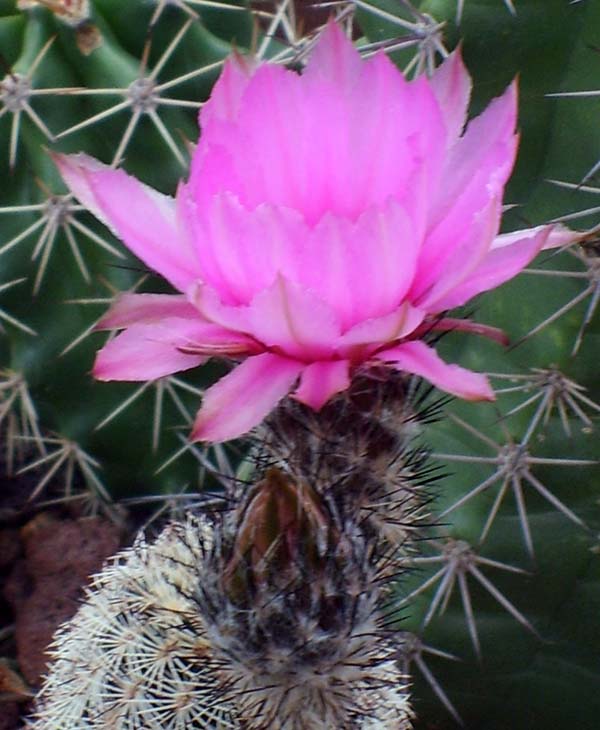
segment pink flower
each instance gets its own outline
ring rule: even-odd
[[[445,362],[421,338],[431,327],[446,328],[452,323],[439,315],[512,278],[543,248],[571,240],[568,231],[545,226],[498,236],[503,190],[517,153],[515,83],[464,130],[471,83],[458,51],[450,56],[431,78],[408,82],[383,53],[365,62],[334,23],[329,23],[302,76],[276,65],[230,58],[201,115],[202,135],[193,159],[189,181],[180,185],[175,199],[160,194],[127,175],[83,155],[56,156],[57,165],[73,193],[147,265],[162,274],[181,294],[124,294],[102,321],[102,327],[126,329],[99,352],[93,372],[100,380],[150,380],[198,366],[213,355],[227,356],[242,363],[207,390],[193,430],[193,439],[220,441],[243,435],[263,419],[287,393],[316,410],[348,386],[355,367],[379,362],[423,377],[445,391],[467,399],[494,399],[486,377]]]

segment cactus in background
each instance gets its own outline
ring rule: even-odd
[[[107,231],[100,226],[66,192],[48,156],[48,147],[59,137],[63,148],[92,150],[109,161],[126,153],[129,163],[142,167],[151,154],[155,182],[168,189],[185,170],[186,142],[195,136],[194,115],[232,46],[186,14],[166,11],[148,31],[154,8],[143,3],[117,13],[116,6],[57,2],[28,4],[22,11],[12,3],[3,3],[1,48],[6,72],[1,87],[1,125],[4,177],[1,242],[3,334],[0,419],[6,438],[7,461],[14,471],[34,470],[38,478],[33,496],[86,500],[90,510],[109,509],[113,499],[151,492],[167,494],[196,487],[197,472],[205,469],[189,452],[181,455],[180,427],[191,420],[191,406],[199,397],[201,380],[169,378],[132,391],[128,386],[98,392],[89,374],[95,350],[93,325],[117,291],[141,288],[149,273],[131,260]],[[250,35],[251,21],[232,26],[232,37],[243,44]],[[118,38],[106,19],[122,18],[125,37]],[[222,468],[228,464],[224,450],[209,455]],[[68,488],[64,495],[51,486],[56,476]],[[95,38],[95,47],[83,44],[82,36]],[[127,463],[137,464],[134,476]]]
[[[449,473],[441,484],[434,513],[444,526],[434,529],[437,539],[423,546],[420,571],[406,582],[401,600],[411,615],[404,626],[422,638],[416,655],[431,674],[423,673],[414,661],[414,706],[418,715],[443,724],[448,710],[470,728],[595,727],[598,708],[593,689],[598,683],[596,620],[598,613],[598,449],[592,426],[598,415],[597,341],[598,261],[594,240],[555,255],[540,257],[536,264],[501,289],[482,298],[476,313],[477,320],[504,328],[514,344],[502,353],[486,343],[444,342],[446,356],[462,356],[461,362],[491,373],[498,398],[493,407],[453,402],[444,417],[427,430],[427,440]],[[504,201],[516,205],[504,218],[509,229],[557,218],[593,227],[598,221],[592,181],[580,187],[598,160],[598,107],[593,95],[575,99],[561,93],[599,89],[600,62],[593,48],[598,38],[599,7],[579,7],[560,2],[516,2],[514,17],[498,2],[466,1],[460,26],[455,24],[456,2],[423,2],[419,8],[445,24],[445,40],[451,47],[461,39],[466,62],[475,79],[472,109],[476,112],[519,72],[521,141],[517,164]],[[384,40],[398,33],[391,20],[361,9],[356,19],[371,40]],[[462,661],[420,652],[423,643]],[[378,7],[392,10],[392,4],[377,3]]]
[[[142,384],[94,383],[88,374],[105,336],[92,331],[118,292],[168,291],[67,193],[47,153],[84,151],[170,194],[185,171],[196,132],[195,116],[232,48],[301,67],[314,44],[306,10],[291,5],[246,7],[198,0],[73,2],[0,2],[0,50],[5,68],[0,86],[0,131],[4,184],[0,212],[0,426],[8,471],[34,474],[32,498],[81,500],[119,520],[118,500],[154,492],[172,509],[179,492],[223,489],[223,513],[169,527],[154,544],[139,543],[98,576],[87,604],[58,637],[57,660],[40,702],[40,717],[72,729],[119,721],[123,727],[283,727],[303,706],[308,729],[321,701],[325,727],[409,727],[405,674],[410,673],[416,728],[460,722],[476,728],[594,728],[597,716],[600,586],[598,528],[598,450],[592,426],[600,410],[597,372],[600,265],[593,237],[562,251],[545,253],[518,278],[477,301],[476,321],[505,329],[515,346],[508,350],[452,332],[438,344],[444,358],[490,373],[499,399],[492,405],[451,402],[435,423],[413,380],[365,377],[317,413],[286,400],[253,435],[251,485],[236,488],[233,481],[244,448],[188,444],[187,437],[203,388],[221,374],[219,364]],[[600,91],[600,62],[596,50],[600,11],[593,3],[570,4],[565,0],[434,0],[356,0],[334,6],[340,21],[352,27],[365,56],[383,48],[410,75],[428,74],[459,41],[475,84],[470,113],[477,114],[520,73],[520,153],[507,195],[507,231],[562,218],[590,228],[597,220],[598,103],[593,94],[569,99],[568,93]],[[62,681],[74,655],[99,679],[84,688]],[[98,612],[119,605],[125,623],[98,623]],[[303,691],[280,682],[303,667]],[[337,688],[312,692],[312,681],[323,673]],[[280,646],[274,627],[283,626],[291,644]],[[354,652],[368,671],[347,667]],[[134,650],[126,642],[129,628],[138,638]],[[249,625],[248,608],[262,607]],[[427,462],[425,443],[435,452]]]

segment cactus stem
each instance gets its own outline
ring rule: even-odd
[[[148,115],[162,138],[165,142],[182,167],[186,168],[187,164],[182,154],[179,150],[173,138],[155,110],[148,111]]]
[[[198,19],[198,14],[191,8],[187,6],[183,0],[155,0],[156,7],[149,23],[149,28],[150,30],[155,26],[163,12],[167,6],[173,6],[182,10],[187,14],[194,19]]]
[[[430,543],[441,552],[437,555],[424,558],[414,558],[409,562],[416,566],[424,564],[429,565],[442,564],[442,567],[424,582],[401,600],[398,605],[404,605],[439,582],[422,624],[423,629],[428,626],[436,612],[441,615],[445,612],[457,581],[467,624],[473,645],[478,658],[481,658],[480,646],[467,579],[469,574],[487,590],[494,599],[523,626],[537,637],[540,636],[532,624],[526,618],[483,574],[478,566],[491,567],[514,573],[526,573],[522,569],[497,561],[493,561],[479,556],[472,546],[464,540],[456,540],[448,536],[443,542],[437,541]]]
[[[34,444],[40,455],[45,455],[47,451],[39,426],[39,417],[29,391],[28,385],[23,375],[12,370],[0,370],[0,427],[4,426],[4,436],[6,447],[6,458],[8,473],[12,475],[15,462],[24,460],[25,454],[25,439]]]
[[[0,102],[4,106],[0,111],[0,118],[7,112],[13,115],[10,137],[9,150],[9,165],[11,169],[15,168],[22,112],[24,112],[34,124],[44,135],[48,140],[53,141],[55,137],[28,102],[33,95],[32,80],[35,72],[55,40],[55,36],[52,36],[39,51],[25,74],[13,72],[8,73],[0,83]],[[35,96],[55,94],[56,89],[36,89]]]
[[[122,292],[118,290],[107,280],[101,277],[101,283],[108,288],[112,295],[109,297],[101,297],[67,300],[66,303],[81,305],[102,305],[105,311],[108,305],[112,305],[117,297],[125,293],[133,293],[145,282],[148,276],[144,274],[126,292]],[[103,315],[95,320],[73,339],[61,352],[59,357],[66,354],[86,339],[89,335],[97,332],[97,325],[103,320],[105,315]],[[111,330],[108,340],[114,336],[115,332]]]
[[[348,7],[352,9],[356,7],[401,28],[403,33],[400,37],[380,43],[371,43],[359,49],[364,57],[369,57],[382,48],[388,53],[394,50],[414,47],[416,51],[415,55],[403,70],[406,75],[411,74],[415,77],[424,71],[431,76],[436,64],[436,57],[446,58],[448,54],[443,42],[443,30],[446,22],[438,22],[431,15],[422,12],[413,7],[409,2],[401,1],[402,7],[412,15],[413,21],[389,12],[365,0],[352,0],[352,3],[321,3],[318,7],[325,7],[332,6],[341,8],[340,15],[342,15]]]
[[[585,523],[560,500],[548,490],[532,472],[532,467],[539,465],[548,465],[564,467],[583,466],[592,466],[597,464],[596,460],[576,459],[546,458],[532,456],[526,447],[526,441],[515,443],[511,439],[505,444],[500,444],[478,433],[473,433],[496,451],[495,457],[484,457],[461,454],[447,454],[435,453],[435,457],[449,461],[458,461],[493,464],[497,467],[493,474],[489,476],[440,513],[439,518],[442,519],[481,493],[487,490],[501,480],[501,485],[495,500],[489,512],[480,537],[480,545],[487,537],[506,494],[511,489],[516,501],[524,540],[530,557],[534,559],[534,552],[523,494],[523,483],[528,484],[566,517],[580,527],[587,529]],[[452,417],[457,424],[472,432],[472,428],[461,419]],[[527,437],[531,435],[529,427]]]
[[[180,520],[185,520],[190,511],[199,511],[221,508],[223,501],[219,495],[198,494],[195,488],[188,483],[167,495],[161,494],[124,499],[119,504],[125,507],[136,505],[147,505],[155,503],[159,505],[140,527],[140,533],[146,532],[154,523],[163,524],[166,517],[169,521]]]
[[[0,308],[0,320],[8,323],[28,334],[33,336],[37,336],[37,332],[26,324],[20,320],[7,313],[5,309]],[[27,280],[25,276],[11,281],[0,284],[0,292],[5,291]],[[0,331],[4,330],[0,321]]]
[[[216,61],[159,84],[156,81],[156,76],[171,55],[175,46],[171,45],[158,61],[154,69],[148,76],[145,72],[145,64],[141,62],[139,76],[124,89],[70,89],[69,94],[93,96],[118,95],[125,96],[124,100],[64,130],[55,136],[60,139],[104,120],[126,109],[131,109],[131,116],[123,133],[111,162],[112,167],[118,165],[137,128],[140,119],[145,115],[149,117],[161,137],[178,162],[183,166],[187,164],[176,143],[157,112],[158,106],[171,106],[197,109],[202,106],[202,102],[161,97],[162,92],[222,66],[224,61]],[[180,32],[174,39],[179,43],[184,35]],[[185,31],[189,26],[189,21],[184,26]]]
[[[461,22],[465,4],[465,0],[457,0],[456,20],[455,21],[458,26]],[[510,13],[514,16],[516,16],[516,10],[512,0],[503,0],[505,6]]]
[[[530,374],[510,374],[490,373],[490,377],[519,382],[519,385],[494,390],[497,395],[519,392],[528,394],[533,390],[538,391],[506,413],[503,417],[508,417],[517,413],[537,402],[536,408],[522,443],[526,443],[540,423],[546,427],[553,412],[557,410],[565,435],[572,436],[568,415],[569,411],[583,423],[585,432],[591,431],[594,423],[582,408],[586,407],[600,414],[600,405],[584,395],[585,388],[566,376],[555,367],[549,368],[532,368]]]
[[[111,422],[131,405],[145,392],[152,386],[155,391],[155,402],[152,429],[152,447],[154,452],[158,449],[160,433],[163,429],[162,424],[164,395],[166,393],[183,419],[186,425],[192,425],[193,417],[175,389],[180,388],[201,396],[202,391],[186,384],[179,379],[170,376],[153,381],[149,381],[139,386],[110,412],[101,422],[96,425],[95,430],[100,430]]]
[[[569,271],[525,269],[524,273],[580,279],[585,279],[589,282],[588,286],[537,325],[512,345],[512,349],[539,332],[568,312],[591,295],[589,304],[586,309],[581,325],[576,336],[571,355],[575,356],[579,349],[585,332],[595,313],[600,301],[600,256],[593,241],[590,245],[582,246],[568,252],[577,259],[586,267],[584,271],[573,272]]]
[[[150,28],[154,27],[167,6],[176,7],[197,20],[199,16],[190,6],[213,8],[227,11],[248,12],[248,8],[243,5],[236,5],[217,1],[219,0],[155,0],[156,6],[154,13],[149,23]],[[252,8],[251,11],[254,16],[271,18],[274,14],[269,12]]]
[[[377,41],[358,46],[358,50],[363,58],[368,58],[375,55],[382,50],[387,54],[400,50],[413,47],[417,47],[423,43],[423,39],[420,35],[412,34],[409,34],[395,39],[389,40]],[[448,50],[443,46],[441,34],[439,37],[433,35],[430,40],[434,43],[435,49],[441,58],[448,57]],[[428,73],[431,65],[427,56],[426,64]],[[438,26],[440,32],[444,25],[440,23]],[[434,61],[434,55],[431,60]]]
[[[98,123],[126,109],[131,110],[131,116],[121,137],[111,162],[112,167],[120,164],[125,151],[135,133],[142,116],[148,116],[166,145],[180,164],[185,168],[186,162],[174,139],[157,112],[158,107],[162,105],[186,108],[200,108],[201,102],[161,97],[161,94],[171,88],[222,66],[221,60],[193,70],[168,81],[157,83],[157,77],[183,39],[193,20],[191,18],[185,22],[157,61],[153,69],[148,74],[146,61],[149,51],[149,41],[146,45],[139,68],[138,76],[126,88],[72,89],[68,90],[69,95],[121,95],[125,99],[104,110],[56,134],[56,139],[60,139],[68,135]]]
[[[232,48],[232,36],[249,42],[259,57],[302,70],[323,29],[317,18],[330,12],[363,58],[393,51],[409,75],[429,74],[448,55],[444,35],[454,44],[462,34],[470,66],[481,58],[481,78],[499,82],[502,70],[531,62],[537,65],[524,40],[536,37],[537,14],[520,14],[516,23],[512,0],[489,2],[489,22],[503,21],[507,35],[476,45],[490,35],[486,10],[452,0],[445,24],[399,0],[394,7],[376,0],[276,0],[258,10],[236,0],[139,0],[127,13],[110,15],[114,2],[98,0],[97,11],[110,21],[103,48],[83,60],[75,51],[79,21],[90,21],[88,0],[17,0],[19,36],[6,52],[22,60],[0,71],[0,125],[21,192],[0,210],[14,224],[0,240],[1,263],[20,266],[2,278],[0,321],[6,323],[7,360],[28,363],[44,420],[40,426],[23,376],[0,371],[0,438],[8,467],[23,475],[36,506],[82,501],[86,509],[118,512],[127,481],[127,461],[135,461],[137,480],[152,482],[152,495],[123,501],[148,504],[146,526],[165,514],[182,522],[169,526],[155,543],[140,538],[101,573],[77,616],[57,636],[55,656],[30,729],[87,725],[133,729],[408,730],[406,679],[411,669],[422,676],[447,712],[446,723],[463,723],[445,688],[466,718],[458,693],[445,681],[444,661],[458,657],[427,645],[428,635],[402,636],[400,623],[412,590],[416,625],[452,633],[454,644],[489,661],[475,683],[506,709],[515,707],[490,655],[497,618],[533,649],[536,670],[519,677],[533,718],[541,703],[536,699],[538,676],[556,667],[557,652],[539,645],[521,627],[563,638],[573,668],[587,669],[588,637],[594,637],[580,621],[560,621],[571,601],[588,613],[587,543],[576,539],[565,543],[557,586],[544,585],[540,603],[525,579],[526,553],[546,556],[537,527],[548,518],[575,532],[563,517],[585,529],[579,514],[592,522],[586,473],[570,470],[568,485],[554,466],[589,466],[596,462],[540,458],[561,456],[533,444],[566,432],[575,450],[590,448],[577,429],[589,430],[600,412],[600,400],[546,362],[504,383],[506,417],[519,413],[514,440],[506,433],[504,414],[474,414],[470,425],[448,414],[435,434],[439,451],[466,451],[437,455],[458,468],[448,482],[434,489],[434,480],[450,468],[428,463],[429,451],[419,444],[437,403],[424,405],[418,379],[374,368],[354,372],[348,391],[332,397],[319,411],[286,398],[241,447],[190,443],[179,427],[192,421],[192,401],[205,392],[173,376],[107,388],[104,407],[98,398],[74,398],[88,370],[86,350],[97,342],[86,338],[108,322],[94,308],[71,333],[55,326],[68,319],[64,304],[106,306],[118,295],[107,278],[127,288],[144,268],[114,275],[98,273],[114,260],[99,248],[122,257],[110,233],[82,215],[74,200],[68,212],[50,204],[58,196],[32,191],[30,169],[54,176],[39,142],[85,129],[89,152],[114,166],[126,157],[147,183],[161,172],[161,188],[172,190],[178,165],[185,165],[191,151],[184,138],[222,61],[201,65]],[[595,339],[587,333],[600,301],[595,231],[584,233],[567,256],[582,254],[574,264],[566,255],[566,246],[528,272],[550,291],[561,276],[573,279],[531,321],[532,324],[561,306],[533,332],[563,325],[553,342],[563,363],[586,335],[584,359],[578,358],[577,378],[591,389],[589,363]],[[577,70],[581,29],[587,25],[563,8],[544,11],[547,43],[568,64],[549,66],[554,79]],[[470,84],[451,62],[440,72],[433,89],[447,126],[460,127]],[[16,331],[13,313],[33,325],[67,355],[61,368],[44,371],[40,341]],[[556,177],[567,176],[553,119],[538,137],[552,142],[547,159],[558,163]],[[507,542],[504,563],[479,555],[492,542],[487,533]],[[80,272],[71,281],[59,281],[59,255],[73,256]],[[488,718],[490,704],[472,696],[467,722]],[[15,296],[32,287],[38,296],[34,319]],[[522,98],[521,121],[525,147],[535,108]],[[43,5],[76,31],[62,29],[59,43],[46,42],[55,21]],[[503,321],[514,312],[504,293],[490,308]],[[494,354],[471,352],[472,363],[489,369]],[[536,220],[542,213],[535,194],[522,214]],[[131,426],[131,449],[117,442],[127,420]],[[153,166],[147,149],[153,146],[170,164]],[[600,193],[600,186],[560,184],[567,190]],[[557,565],[540,560],[538,586]],[[81,72],[103,89],[76,87]],[[193,382],[207,387],[213,371],[195,373]],[[439,512],[452,513],[454,525],[442,531]],[[563,216],[566,221],[600,211],[600,207]],[[512,110],[501,125],[512,136]],[[202,96],[193,93],[194,79],[202,77]],[[386,85],[374,89],[374,97],[389,97]],[[431,321],[413,336],[429,335]],[[517,186],[533,179],[520,171]],[[54,424],[78,423],[76,432]],[[84,281],[101,285],[85,293]],[[473,457],[460,442],[475,444]]]
[[[32,261],[39,259],[33,290],[34,295],[38,293],[50,260],[59,230],[63,231],[79,270],[85,281],[90,281],[90,276],[73,232],[73,228],[104,250],[121,259],[125,258],[123,253],[118,250],[87,226],[76,219],[75,214],[82,210],[82,206],[75,204],[71,195],[61,195],[49,194],[45,201],[37,205],[9,206],[0,210],[3,213],[28,213],[34,211],[40,212],[40,218],[0,247],[0,257],[42,228],[41,232],[37,240],[31,257]]]
[[[290,5],[290,0],[283,0],[278,6],[275,14],[269,24],[268,28],[258,49],[256,54],[257,58],[264,58],[274,36],[275,36],[278,26],[284,24],[285,26],[284,20],[287,20],[285,13]]]
[[[44,469],[30,496],[29,501],[35,500],[52,479],[62,468],[64,472],[64,488],[65,496],[70,497],[73,493],[77,472],[82,477],[89,491],[94,513],[99,505],[108,505],[112,501],[105,486],[96,473],[100,466],[99,462],[79,446],[76,442],[64,437],[56,437],[41,437],[45,446],[49,446],[54,449],[45,453],[19,469],[17,473],[22,474],[33,470]],[[22,441],[34,441],[33,437],[23,436]]]
[[[567,222],[590,216],[596,214],[600,211],[600,206],[596,206],[588,209],[577,211],[557,217],[551,220],[550,223],[556,223]]]
[[[411,676],[411,665],[414,663],[429,686],[448,712],[459,725],[463,726],[464,724],[458,712],[450,700],[439,682],[424,660],[423,655],[427,654],[454,661],[460,661],[459,657],[424,644],[420,637],[410,632],[403,632],[402,637],[403,642],[399,659],[402,673],[407,676]]]
[[[413,32],[418,32],[422,30],[421,22],[411,22],[363,0],[353,0],[354,5],[367,11],[389,22],[399,26],[404,29]],[[410,11],[412,15],[422,21],[422,14],[411,7]],[[408,8],[408,4],[403,3],[404,6]]]
[[[580,183],[571,183],[567,181],[557,180],[558,179],[547,178],[546,181],[552,184],[562,188],[583,192],[587,192],[600,194],[600,187],[594,186],[584,185]],[[600,92],[597,93],[600,95]]]
[[[115,408],[99,423],[95,427],[95,431],[102,429],[121,413],[127,409],[129,405],[133,404],[153,383],[153,381],[148,381],[138,387],[124,400]]]
[[[187,453],[191,454],[198,462],[202,472],[207,472],[219,483],[227,493],[231,490],[232,483],[237,482],[233,468],[222,444],[214,444],[209,447],[205,446],[200,446],[196,443],[190,442],[186,437],[181,434],[177,434],[182,446],[177,450],[165,461],[159,466],[155,473],[157,474],[161,472],[182,456]],[[215,459],[215,462],[211,461],[209,454]]]

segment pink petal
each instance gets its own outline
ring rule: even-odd
[[[222,302],[226,304],[248,304],[257,293],[271,285],[280,270],[286,270],[286,260],[294,257],[296,250],[302,247],[310,232],[299,213],[290,209],[261,205],[253,210],[246,210],[232,194],[224,193],[213,196],[209,202],[199,206],[189,198],[189,191],[182,199],[182,212],[191,229],[199,263],[199,278],[217,291]]]
[[[177,336],[172,332],[168,337],[163,326],[143,324],[135,324],[110,341],[98,352],[93,370],[94,378],[105,381],[115,380],[134,381],[154,380],[170,374],[195,367],[203,363],[207,358],[203,355],[182,353],[177,347]],[[173,319],[170,324],[176,330]],[[185,338],[180,342],[186,342]]]
[[[97,330],[124,328],[136,323],[143,323],[148,324],[159,321],[168,317],[199,319],[200,315],[198,311],[184,296],[177,295],[125,293],[120,295],[108,311],[96,326]]]
[[[304,367],[302,363],[268,353],[249,358],[205,392],[202,405],[197,415],[191,439],[217,442],[227,441],[243,435],[261,422],[276,405],[289,391]]]
[[[333,174],[338,195],[344,193],[348,198],[349,210],[355,209],[353,217],[370,206],[382,207],[391,197],[401,203],[411,216],[415,224],[421,219],[422,194],[428,202],[437,188],[443,165],[446,142],[446,133],[440,108],[429,82],[423,77],[408,83],[384,52],[365,62],[353,93],[349,96],[347,116],[354,122],[350,129],[349,149],[340,149],[341,157],[333,160],[334,168],[324,171],[329,177]]]
[[[431,313],[437,313],[447,308],[445,305],[446,299],[482,262],[488,254],[500,225],[502,209],[501,202],[498,197],[492,197],[483,210],[475,215],[463,238],[456,247],[452,259],[443,266],[435,267],[423,273],[419,271],[417,278],[422,289],[426,282],[431,282],[423,295],[414,299],[415,303],[421,308]]]
[[[516,153],[517,141],[514,131],[516,120],[516,87],[513,83],[500,98],[494,100],[480,116],[470,122],[464,135],[450,150],[438,196],[431,208],[429,229],[418,263],[418,269],[421,274],[411,292],[411,299],[415,301],[425,293],[440,271],[452,263],[457,248],[466,237],[475,215],[484,209],[492,198],[501,198],[504,186],[512,169]]]
[[[306,361],[329,357],[333,352],[336,341],[340,334],[340,329],[334,310],[308,290],[302,288],[279,275],[273,285],[256,296],[248,307],[249,332],[258,340],[268,346],[279,349],[286,355]]]
[[[503,187],[512,169],[516,147],[515,129],[517,117],[517,87],[514,81],[506,90],[503,95],[493,100],[480,115],[470,121],[464,135],[451,150],[446,163],[446,176],[433,215],[438,219],[446,217],[450,209],[456,207],[457,202],[461,202],[473,212],[481,209],[482,204],[473,202],[480,196],[481,201],[486,202],[491,193],[486,190],[486,183],[495,185],[492,194]]]
[[[252,328],[249,322],[247,306],[235,306],[223,304],[215,289],[198,281],[190,286],[187,293],[188,299],[198,311],[202,318],[233,331],[248,333]]]
[[[320,36],[316,45],[312,51],[307,65],[303,75],[310,76],[324,77],[336,84],[344,87],[348,87],[355,83],[361,71],[363,63],[360,55],[352,43],[347,37],[338,23],[331,18]]]
[[[184,291],[191,282],[198,277],[198,264],[185,236],[179,229],[176,219],[174,200],[144,185],[121,170],[115,170],[86,155],[81,154],[69,156],[54,154],[53,158],[63,178],[75,196],[124,243],[139,258],[148,266],[161,274],[177,289]]]
[[[236,307],[223,304],[214,290],[209,287],[199,284],[191,287],[188,294],[191,301],[205,318],[228,329],[246,333],[266,347],[275,349],[285,355],[305,361],[328,358],[332,355],[341,330],[334,311],[311,292],[302,288],[279,275],[270,287],[257,294],[249,305]]]
[[[316,362],[309,365],[302,372],[300,384],[291,396],[316,411],[320,410],[332,396],[347,389],[350,384],[350,364],[348,360],[339,360],[335,361]]]
[[[342,331],[368,319],[381,317],[397,310],[412,283],[420,242],[408,216],[401,206],[391,200],[383,209],[369,209],[355,222],[328,214],[311,231],[293,211],[265,206],[247,212],[231,195],[216,196],[208,216],[196,218],[198,254],[204,283],[191,286],[188,296],[204,317],[227,328],[249,333],[270,347],[278,347],[288,355],[302,359],[329,359],[335,340]],[[290,330],[289,313],[292,317],[294,333]],[[281,288],[278,271],[286,284]]]
[[[253,355],[263,350],[255,341],[244,335],[226,330],[219,326],[202,321],[170,317],[151,324],[134,324],[111,341],[98,353],[93,373],[99,380],[152,380],[182,370],[197,366],[213,355],[237,356],[242,355]]]
[[[486,376],[463,368],[455,364],[444,363],[435,350],[421,341],[410,341],[384,351],[376,355],[377,359],[390,364],[400,370],[420,376],[424,378],[440,389],[467,400],[495,400],[495,395]]]
[[[212,90],[210,98],[201,109],[199,117],[200,126],[204,134],[209,129],[213,120],[235,121],[238,113],[241,100],[250,79],[256,68],[256,63],[250,56],[243,56],[234,51],[233,55],[226,60],[221,73]]]
[[[339,339],[338,350],[344,352],[346,347],[371,344],[382,344],[402,338],[413,332],[423,320],[425,313],[404,301],[399,308],[388,314],[381,317],[369,319],[359,323],[343,334]]]
[[[506,245],[493,247],[480,265],[459,284],[454,288],[435,302],[435,311],[441,311],[460,306],[478,294],[496,287],[514,277],[543,249],[551,233],[552,225],[519,232],[523,237],[519,239],[510,238],[510,243],[505,239]]]
[[[193,197],[204,205],[214,194],[227,191],[234,193],[244,207],[251,210],[264,203],[298,210],[312,227],[328,212],[355,220],[366,207],[383,205],[389,198],[412,200],[414,187],[420,187],[414,176],[436,179],[440,176],[445,146],[445,130],[439,106],[427,81],[406,82],[402,75],[383,54],[363,63],[337,28],[325,33],[317,52],[327,58],[324,72],[313,71],[301,76],[274,65],[260,65],[247,82],[235,121],[212,123],[201,138],[194,158],[189,186]]]
[[[400,305],[414,278],[416,262],[419,252],[420,241],[409,217],[400,205],[392,200],[382,209],[370,208],[354,223],[346,219],[327,215],[318,223],[306,238],[304,247],[283,271],[290,279],[300,282],[304,288],[313,291],[338,314],[343,331],[349,329],[359,322],[390,313]]]
[[[552,224],[550,232],[545,242],[542,247],[543,250],[565,246],[576,242],[587,236],[588,232],[575,231],[561,224]],[[493,249],[509,246],[525,238],[530,238],[547,229],[549,226],[543,225],[533,228],[515,231],[497,236],[494,240],[492,244]]]
[[[430,80],[431,85],[443,113],[447,134],[448,147],[452,146],[462,132],[466,121],[468,107],[471,91],[471,79],[462,60],[461,48],[457,48],[436,70]]]
[[[246,208],[251,209],[262,203],[268,203],[293,207],[298,195],[307,195],[310,182],[306,177],[306,168],[311,166],[312,155],[311,145],[317,131],[307,128],[314,126],[302,95],[301,78],[295,73],[277,65],[265,64],[259,66],[249,80],[241,101],[236,122],[218,122],[213,120],[201,137],[193,161],[189,185],[194,198],[199,201],[209,200],[212,195],[226,191],[234,192]]]
[[[503,330],[499,328],[471,321],[472,320],[457,318],[443,317],[429,321],[425,321],[422,326],[417,328],[412,334],[413,339],[418,339],[432,332],[441,331],[457,331],[464,332],[488,338],[504,346],[508,346],[510,342],[509,338]]]
[[[189,180],[182,185],[178,193],[184,193],[183,199],[186,204],[188,200],[193,200],[195,205],[200,208],[209,204],[215,196],[225,192],[232,192],[240,196],[244,188],[243,178],[244,170],[238,165],[231,151],[220,141],[217,133],[224,125],[217,122],[217,130],[211,129],[211,135],[202,135],[192,156]],[[226,125],[230,130],[226,137],[234,140],[238,133],[236,124]]]

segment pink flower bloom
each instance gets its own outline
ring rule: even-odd
[[[302,76],[275,65],[230,58],[201,115],[202,135],[193,159],[189,181],[180,185],[175,199],[160,194],[127,175],[83,155],[55,157],[60,171],[73,193],[147,265],[162,274],[180,295],[125,294],[107,314],[101,326],[126,329],[99,352],[93,373],[102,380],[148,380],[197,366],[213,355],[226,356],[242,362],[206,392],[192,438],[219,442],[242,435],[262,420],[287,393],[316,410],[349,385],[355,367],[378,362],[425,377],[441,389],[466,399],[494,399],[486,377],[445,362],[420,337],[432,327],[447,328],[453,323],[438,315],[515,276],[542,248],[570,241],[573,234],[549,225],[498,236],[503,189],[511,171],[517,147],[515,83],[464,129],[471,81],[457,50],[432,77],[408,82],[383,53],[364,62],[336,24],[329,23]]]

